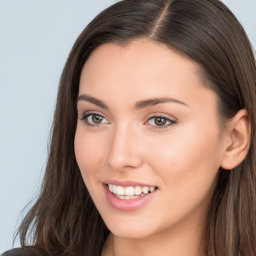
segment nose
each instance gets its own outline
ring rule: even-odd
[[[142,157],[140,153],[141,152],[139,144],[140,139],[138,138],[140,137],[136,131],[130,127],[126,126],[117,128],[113,133],[110,142],[109,151],[107,157],[107,162],[110,167],[114,170],[121,171],[135,169],[140,167],[142,163]]]

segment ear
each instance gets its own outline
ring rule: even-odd
[[[245,109],[241,109],[243,110],[238,111],[236,115],[232,119],[232,120],[228,122],[227,129],[227,133],[225,146],[223,155],[221,161],[221,166],[223,169],[230,170],[234,168],[240,164],[245,158],[248,152],[250,147],[251,135],[251,127],[248,115],[248,113]]]

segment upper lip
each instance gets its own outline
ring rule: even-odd
[[[155,187],[157,186],[148,184],[135,181],[129,180],[105,180],[101,183],[107,184],[111,184],[124,187],[131,186],[144,186],[151,187]]]

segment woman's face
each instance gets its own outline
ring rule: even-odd
[[[113,43],[102,45],[93,52],[85,64],[81,75],[77,108],[78,112],[77,128],[75,138],[75,152],[77,161],[86,186],[98,210],[111,232],[117,236],[131,238],[140,238],[172,231],[178,232],[184,230],[202,226],[213,191],[224,148],[223,138],[225,134],[219,122],[217,115],[217,98],[215,93],[202,85],[203,81],[199,78],[197,65],[161,44],[141,39],[133,41],[124,47]]]

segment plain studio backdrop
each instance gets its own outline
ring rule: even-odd
[[[46,164],[47,156],[47,146],[56,99],[58,82],[68,54],[74,42],[80,33],[92,18],[102,10],[116,1],[110,0],[0,0],[0,253],[12,247],[13,235],[25,212],[20,214],[25,205],[37,194]],[[223,0],[235,14],[244,27],[255,49],[256,49],[256,0]],[[14,243],[15,247],[19,246],[19,240]]]

